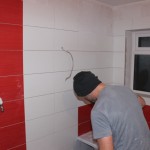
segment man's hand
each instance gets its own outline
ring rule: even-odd
[[[138,96],[138,101],[140,104],[142,108],[146,105],[146,103],[144,99],[140,96]]]
[[[113,145],[113,141],[112,136],[108,136],[108,137],[101,138],[97,140],[99,148],[99,150],[114,150]]]

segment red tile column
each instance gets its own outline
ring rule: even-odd
[[[4,112],[0,112],[0,150],[5,150],[9,149],[16,150],[26,150],[25,127],[24,104],[24,95],[23,90],[24,92],[23,75],[23,1],[21,0],[0,0],[0,96],[3,100]]]

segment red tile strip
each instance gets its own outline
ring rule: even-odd
[[[1,0],[0,3],[0,22],[8,23],[17,24],[22,24],[23,18],[22,16],[23,12],[22,13],[23,9],[23,1],[21,0]]]
[[[18,100],[14,101],[6,102],[3,104],[4,108],[4,112],[2,113],[0,113],[0,127],[3,127],[8,126],[12,124],[16,124],[20,122],[24,122],[25,118],[24,117],[24,101],[22,100]]]
[[[2,128],[0,128],[0,150],[5,150],[9,149],[13,147],[17,147],[15,146],[23,144],[25,143],[25,123],[20,123],[18,124],[9,126]]]
[[[23,48],[23,27],[18,25],[2,24],[0,24],[0,51],[3,50],[1,51],[8,50],[21,50],[22,52]]]
[[[93,108],[93,104],[89,104],[89,105],[82,106],[78,108],[78,135],[81,135],[87,132],[92,130],[91,121],[90,117],[91,115],[90,116],[91,112],[92,108]]]
[[[146,105],[143,109],[143,112],[149,127],[150,129],[150,106]]]

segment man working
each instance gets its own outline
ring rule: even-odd
[[[80,100],[87,101],[95,103],[91,113],[91,118],[93,131],[93,135],[94,139],[97,139],[99,150],[150,150],[150,132],[148,126],[144,117],[141,105],[144,106],[144,101],[141,97],[137,98],[137,96],[129,89],[123,86],[107,86],[103,83],[92,73],[88,71],[83,71],[74,76],[74,81],[73,86],[76,97]]]

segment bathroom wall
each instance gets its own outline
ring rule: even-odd
[[[8,149],[15,150],[25,150],[26,148],[25,129],[24,105],[24,93],[23,88],[24,90],[23,77],[23,25],[22,27],[23,19],[23,8],[22,10],[23,6],[22,0],[0,0],[0,97],[2,98],[3,102],[4,112],[0,112],[0,150],[4,150]]]
[[[118,84],[123,85],[124,83],[124,75],[125,57],[125,32],[126,30],[145,29],[149,29],[150,27],[150,1],[148,0],[144,2],[132,3],[134,4],[132,4],[115,7],[113,9],[113,41],[114,59],[114,67],[113,78],[114,84]],[[148,105],[150,105],[150,101],[149,98],[145,98],[146,101]]]
[[[108,6],[102,4],[95,0],[23,0],[23,25],[24,73],[24,86],[25,108],[27,150],[71,150],[78,134],[78,107],[85,105],[81,102],[78,102],[73,94],[72,85],[73,80],[72,77],[78,72],[82,70],[89,70],[98,75],[100,79],[108,84],[113,84],[113,60],[112,37],[112,9]],[[72,66],[72,60],[68,53],[67,53],[61,49],[62,46],[72,54],[74,61],[74,66],[71,78],[65,81],[65,80],[70,74]]]

